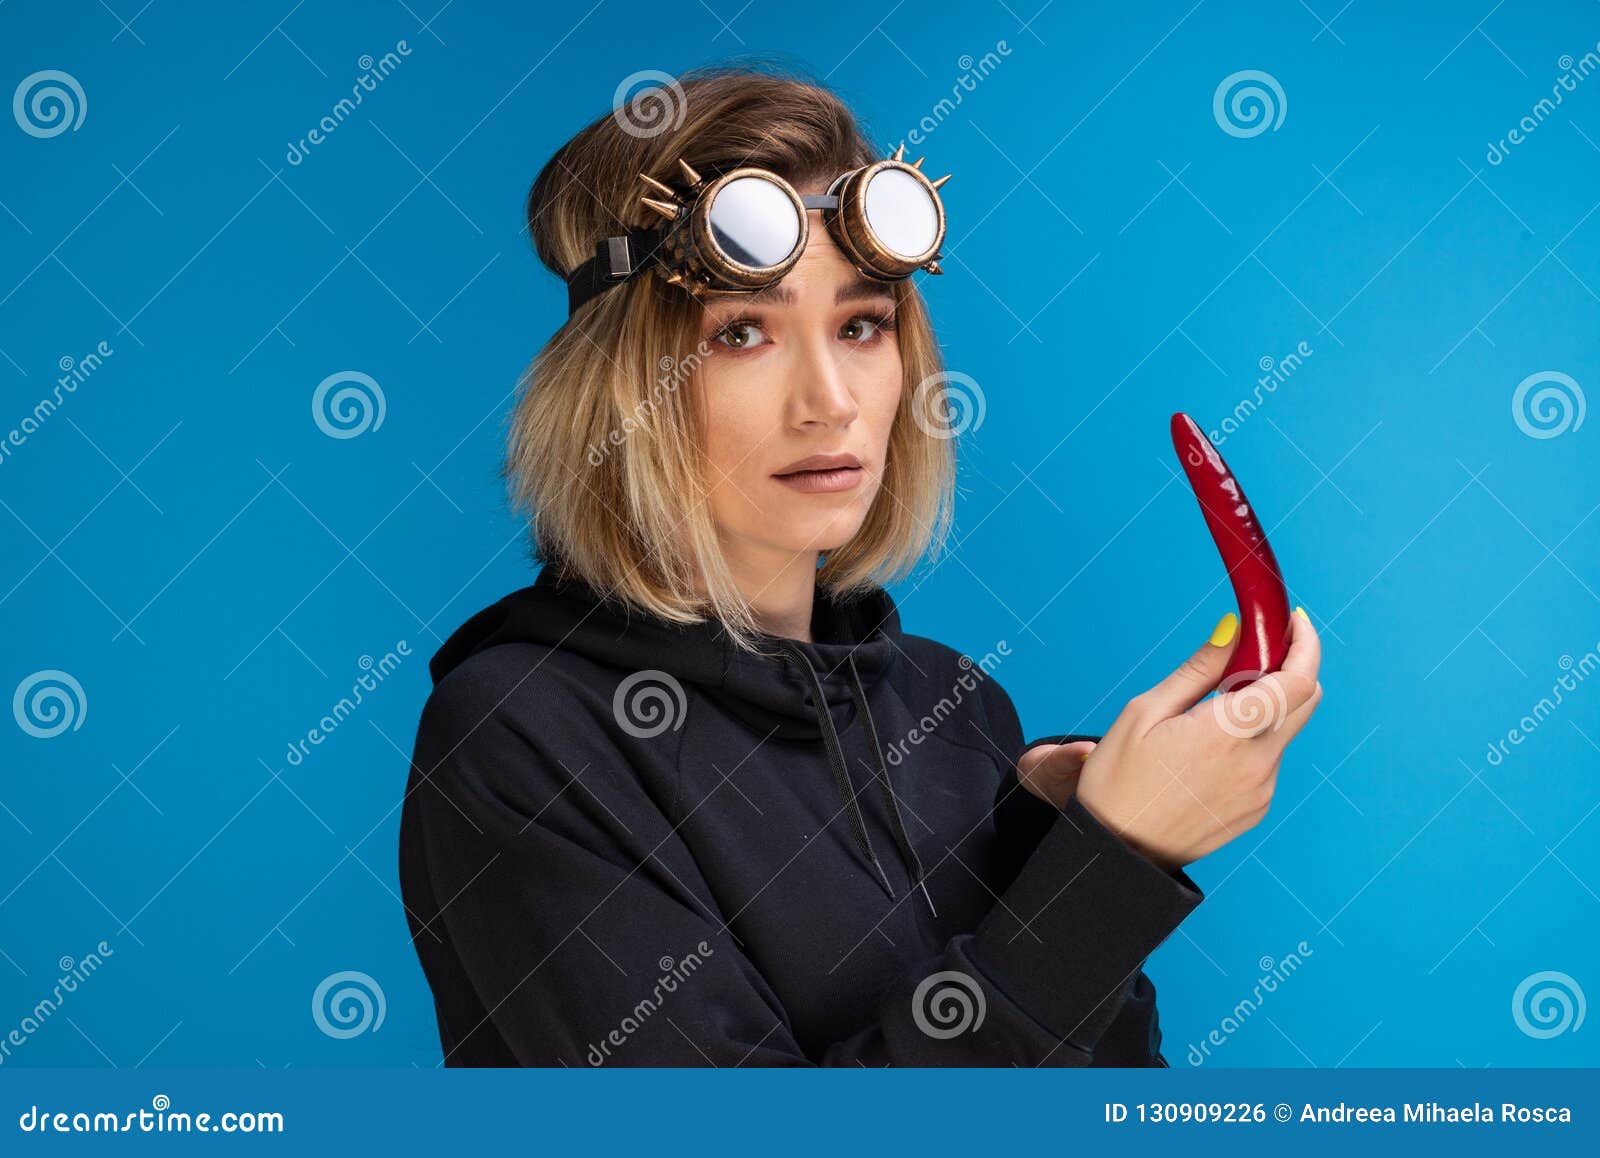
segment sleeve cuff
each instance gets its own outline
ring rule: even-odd
[[[975,960],[1006,995],[1031,1013],[1047,1029],[1077,1048],[1090,1050],[1116,1014],[1127,985],[1146,959],[1204,898],[1200,891],[1182,870],[1169,874],[1104,827],[1075,797],[1068,802],[1017,877],[978,928],[972,950]]]

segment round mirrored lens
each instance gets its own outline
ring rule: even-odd
[[[709,222],[712,237],[727,256],[745,265],[756,267],[770,267],[780,264],[793,252],[799,242],[801,223],[794,205],[785,192],[771,181],[757,177],[741,177],[730,182],[719,191],[710,209]]]
[[[881,243],[892,252],[908,258],[920,256],[933,247],[938,230],[938,217],[933,198],[927,188],[906,172],[893,168],[883,170],[872,177],[865,192],[864,205],[867,222]]]

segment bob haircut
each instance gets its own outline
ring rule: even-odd
[[[701,344],[702,307],[690,294],[651,275],[630,280],[585,305],[553,335],[529,367],[512,417],[505,471],[516,509],[530,518],[535,560],[559,565],[607,596],[676,624],[718,620],[737,645],[755,651],[761,633],[727,566],[708,502],[696,369],[709,351]],[[765,167],[800,188],[879,159],[847,106],[822,86],[756,65],[697,70],[589,124],[557,151],[538,176],[526,201],[530,235],[542,263],[564,279],[607,236],[648,223],[639,174],[676,181],[680,157],[707,176],[744,165]],[[881,487],[860,529],[848,542],[824,553],[817,583],[834,598],[846,598],[909,573],[919,560],[942,549],[950,524],[955,472],[953,435],[944,415],[940,352],[918,289],[908,279],[894,283],[904,387],[891,431]]]

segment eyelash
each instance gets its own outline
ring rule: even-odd
[[[873,338],[856,341],[862,345],[871,344],[878,336],[895,333],[897,326],[897,319],[893,311],[868,311],[852,315],[844,325],[861,322],[869,323],[877,328]],[[710,336],[710,341],[724,345],[730,351],[736,353],[742,352],[740,348],[732,345],[725,340],[731,333],[747,328],[764,329],[764,323],[761,317],[752,315],[743,315],[728,321]]]

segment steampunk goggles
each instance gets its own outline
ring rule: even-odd
[[[665,220],[599,241],[595,254],[568,276],[569,318],[596,296],[653,268],[668,282],[698,293],[751,293],[775,284],[798,262],[809,236],[808,210],[820,210],[825,227],[848,260],[866,277],[884,281],[902,280],[919,268],[938,275],[946,222],[939,189],[950,176],[930,181],[920,168],[922,159],[906,164],[902,145],[892,157],[840,174],[823,194],[802,196],[783,177],[760,167],[740,167],[707,180],[680,158],[683,190],[641,173],[649,192],[640,201]]]

